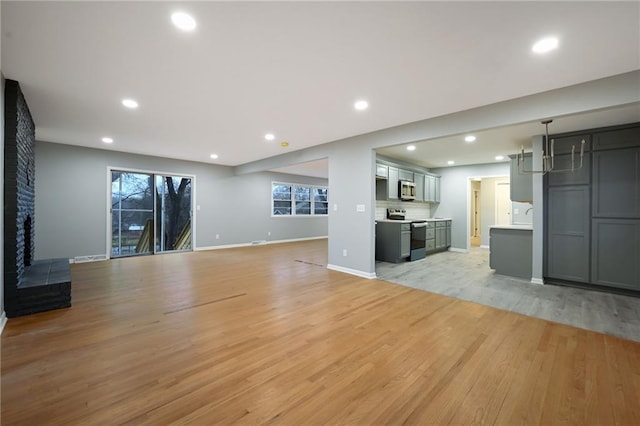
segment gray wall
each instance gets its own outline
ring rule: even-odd
[[[330,268],[341,270],[365,276],[375,276],[375,242],[374,238],[375,198],[375,182],[372,178],[375,174],[375,154],[372,149],[356,144],[343,146],[330,156],[329,169],[329,181],[340,183],[331,187],[329,195],[330,206],[328,263]],[[357,205],[365,206],[363,212],[357,212]],[[370,178],[362,180],[362,176]]]
[[[36,233],[35,237],[36,259],[107,254],[108,192],[109,188],[108,167],[191,175],[195,175],[195,200],[200,210],[194,211],[195,219],[194,234],[196,248],[224,245],[249,243],[256,240],[282,240],[326,236],[328,232],[327,217],[271,217],[271,181],[326,185],[328,180],[267,172],[235,176],[231,167],[184,161],[42,142],[36,142]]]
[[[508,176],[510,172],[509,163],[492,163],[478,165],[453,167],[437,169],[432,169],[433,173],[441,175],[441,203],[433,206],[431,212],[433,217],[452,217],[452,249],[467,250],[470,232],[469,225],[470,219],[469,215],[470,209],[470,177],[491,177]],[[485,220],[493,220],[493,204],[491,204],[491,213],[486,213],[485,207],[489,208],[483,194],[481,204],[482,239],[481,244],[485,245],[485,234],[488,239],[488,224],[485,228]],[[481,190],[484,194],[484,184]]]

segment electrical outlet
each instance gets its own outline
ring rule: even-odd
[[[218,234],[216,234],[215,237],[217,239],[219,239],[220,235]]]
[[[343,249],[343,256],[346,257],[347,257],[348,254],[347,249]]]
[[[268,235],[269,236],[271,236],[271,232],[269,230]]]
[[[336,211],[338,210],[338,206],[337,204],[333,204],[333,210]]]
[[[365,205],[363,204],[357,204],[356,207],[356,211],[359,212],[365,212]]]

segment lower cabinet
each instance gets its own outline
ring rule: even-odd
[[[411,227],[410,223],[394,222],[384,222],[380,221],[376,223],[376,252],[375,256],[376,260],[395,263],[403,261],[410,256],[411,236]]]
[[[585,156],[582,169],[545,176],[545,225],[544,276],[545,280],[574,283],[582,285],[630,291],[640,296],[640,123],[625,125],[554,136],[556,143],[556,166],[566,169],[570,164],[567,154],[570,144],[563,144],[562,140],[574,144],[585,139]]]
[[[584,184],[560,187],[548,187],[548,208],[546,248],[547,252],[546,277],[584,283],[589,283],[589,258],[590,236],[590,188]]]
[[[426,250],[428,254],[440,251],[445,251],[451,246],[451,220],[442,220],[440,221],[429,221],[427,225],[427,233]]]
[[[592,240],[591,269],[592,283],[604,286],[640,291],[640,220],[630,219],[592,219]]]

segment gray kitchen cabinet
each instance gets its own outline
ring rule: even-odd
[[[424,202],[425,200],[425,196],[424,198],[425,192],[424,190],[425,186],[425,175],[423,174],[418,173],[414,173],[414,181],[416,185],[416,196],[415,201],[418,202]]]
[[[582,163],[582,168],[578,169],[580,166],[580,158],[578,153],[574,157],[574,167],[576,167],[573,172],[552,172],[547,174],[546,177],[548,184],[552,186],[565,185],[587,185],[590,183],[591,173],[591,153],[586,151]],[[554,169],[558,170],[571,169],[571,154],[560,154],[554,156]]]
[[[414,174],[413,172],[401,169],[399,169],[399,179],[401,180],[414,181]]]
[[[434,195],[435,191],[435,188],[434,177],[430,175],[425,175],[424,196],[425,203],[426,202],[433,202]]]
[[[387,195],[389,200],[398,200],[398,192],[399,172],[399,168],[389,166],[388,169],[387,191]]]
[[[379,178],[384,179],[388,179],[388,165],[378,164],[376,166],[376,177]]]
[[[553,137],[554,144],[553,171],[546,175],[547,184],[552,186],[567,185],[589,185],[591,178],[591,135],[587,134],[574,135],[559,137]],[[582,160],[582,168],[579,168],[581,163],[580,154],[583,139],[585,141],[584,148],[584,156]],[[574,171],[565,171],[572,168],[571,153],[574,148],[573,165]]]
[[[575,159],[578,166],[581,140],[585,140],[585,153],[583,169],[571,172],[546,174],[544,182],[546,195],[545,211],[546,217],[546,236],[544,256],[544,279],[567,281],[640,292],[640,122],[629,125],[616,126],[554,136],[554,170],[569,168],[571,147],[575,145]]]
[[[549,139],[553,139],[554,155],[569,154],[572,152],[572,148],[575,149],[576,158],[578,158],[580,153],[582,140],[585,141],[584,151],[587,152],[592,151],[591,134],[577,134],[566,136],[553,136]]]
[[[589,282],[590,212],[590,191],[588,186],[584,185],[574,185],[576,186],[548,187],[548,211],[546,249],[547,253],[546,276],[552,278],[585,283]]]
[[[630,219],[592,219],[592,256],[591,267],[592,283],[604,286],[640,291],[640,220]]]
[[[447,221],[437,221],[436,224],[436,249],[441,249],[446,248],[447,239],[446,234],[446,229]]]
[[[425,191],[424,201],[432,203],[440,203],[440,177],[433,175],[425,175],[425,186],[424,193]]]
[[[519,167],[517,161],[517,155],[510,155],[510,197],[511,201],[524,202],[531,203],[533,199],[533,183],[532,174],[522,173],[521,170],[532,170],[532,153],[525,153],[523,164]]]
[[[388,262],[397,263],[404,261],[410,256],[411,232],[411,224],[398,221],[378,221],[376,224],[376,252],[375,256],[376,260]]]
[[[426,239],[426,250],[428,254],[446,250],[451,246],[451,220],[431,220],[427,222]]]
[[[446,227],[442,227],[440,228],[436,228],[436,232],[435,245],[436,250],[440,250],[446,248],[447,241],[447,237],[446,232],[447,231]]]
[[[593,216],[603,218],[640,218],[640,148],[628,148],[593,152]]]
[[[427,221],[426,238],[426,249],[427,253],[434,252],[436,247],[435,242],[435,222],[431,221],[429,221],[428,223]]]
[[[635,126],[635,127],[610,130],[595,133],[593,141],[593,150],[595,151],[599,150],[620,148],[629,147],[635,147],[640,146],[640,127]]]
[[[498,274],[522,278],[530,281],[532,274],[532,230],[523,228],[517,229],[506,229],[498,227],[492,227],[490,230],[490,268],[494,270]]]

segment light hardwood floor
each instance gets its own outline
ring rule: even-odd
[[[640,425],[640,344],[626,340],[394,284],[351,276],[326,269],[326,239],[305,242],[125,259],[73,265],[73,308],[9,320],[2,336],[2,425],[82,424],[244,424],[267,423],[291,425],[314,424],[551,424]]]

